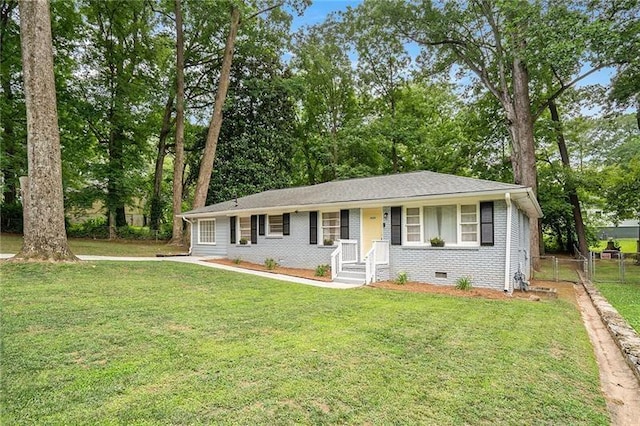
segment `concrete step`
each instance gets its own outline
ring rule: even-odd
[[[366,275],[364,271],[348,270],[343,270],[337,274],[337,276],[347,278],[353,278],[364,279]]]
[[[338,275],[333,281],[334,282],[342,283],[347,284],[354,284],[363,285],[365,282],[365,277],[363,276],[360,278],[345,277],[345,276]]]
[[[364,273],[366,267],[364,263],[348,263],[342,265],[342,270],[345,271],[357,271],[362,272]]]

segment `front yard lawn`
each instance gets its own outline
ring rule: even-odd
[[[354,290],[328,290],[184,264],[104,262],[73,264],[14,264],[1,262],[1,424],[292,424],[609,424],[593,352],[576,307],[565,301],[484,300],[366,288]]]
[[[77,238],[68,238],[68,243],[72,252],[77,255],[94,255],[117,256],[154,256],[157,254],[168,254],[183,253],[188,251],[188,247],[180,247],[168,245],[166,241],[130,240],[119,239],[111,241],[109,240],[100,240]],[[0,253],[10,254],[14,254],[20,251],[23,239],[22,235],[2,233],[0,236]]]

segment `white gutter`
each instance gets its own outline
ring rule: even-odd
[[[193,234],[192,236],[193,228],[193,222],[183,216],[181,216],[184,221],[187,222],[190,226],[189,234],[190,240],[189,250],[188,255],[191,256],[192,252],[192,248]]]
[[[507,207],[506,239],[505,260],[504,288],[504,293],[511,293],[510,285],[511,281],[510,272],[510,259],[511,243],[512,235],[511,237],[512,221],[512,209],[511,196],[508,191],[505,195],[505,200]]]

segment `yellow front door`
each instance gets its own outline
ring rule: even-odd
[[[361,215],[362,233],[361,240],[362,254],[361,259],[365,256],[372,247],[374,240],[381,240],[382,238],[383,227],[382,208],[371,208],[367,209],[361,209]]]

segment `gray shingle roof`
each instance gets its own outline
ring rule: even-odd
[[[296,187],[267,191],[224,202],[185,212],[183,216],[197,215],[203,213],[228,212],[283,207],[298,207],[348,203],[396,199],[425,198],[432,196],[463,194],[471,195],[479,192],[526,190],[524,186],[438,173],[429,171],[416,172],[333,181],[309,186]]]

